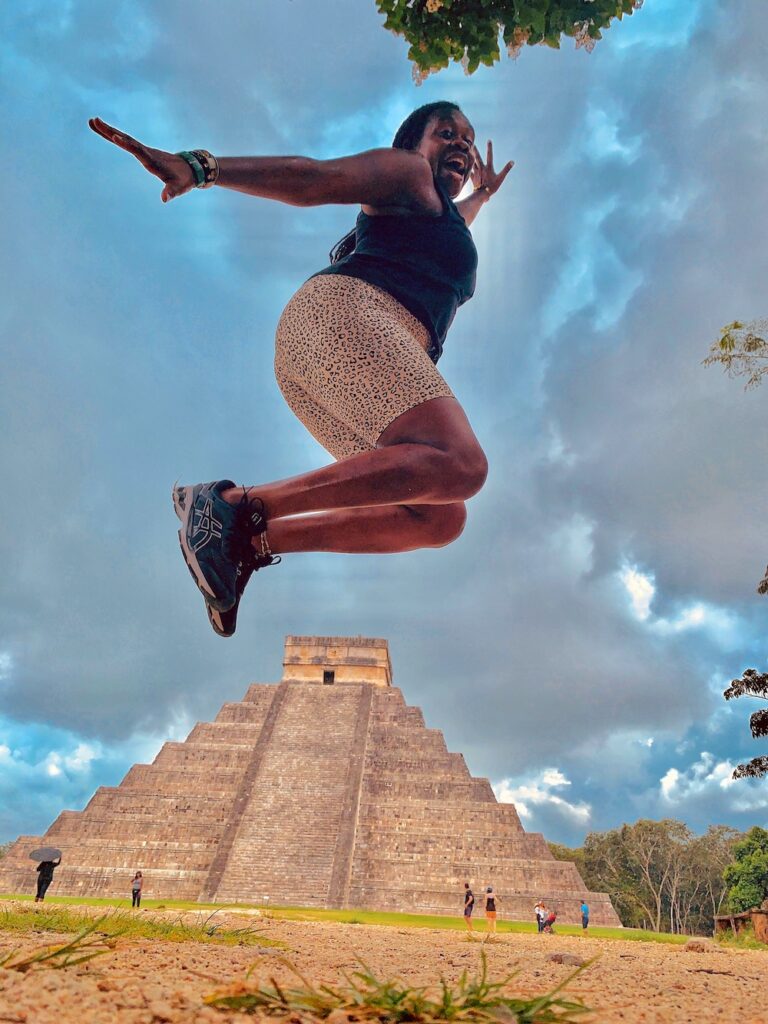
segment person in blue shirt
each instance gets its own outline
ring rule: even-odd
[[[584,932],[588,929],[589,921],[589,907],[585,899],[583,899],[580,910],[581,910],[582,928]]]

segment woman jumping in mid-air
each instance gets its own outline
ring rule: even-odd
[[[391,147],[327,161],[298,157],[215,157],[203,150],[174,154],[145,146],[97,118],[89,121],[93,131],[135,156],[146,169],[164,182],[163,202],[211,184],[294,205],[362,204],[355,229],[333,249],[330,266],[308,280],[289,301],[277,328],[275,366],[278,384],[291,409],[337,461],[323,468],[277,482],[238,487],[228,479],[173,489],[174,506],[182,524],[179,534],[184,559],[204,596],[211,625],[223,637],[234,634],[239,600],[252,573],[291,551],[386,553],[446,545],[460,536],[465,520],[465,502],[483,486],[487,469],[485,457],[463,410],[435,366],[457,307],[473,295],[477,255],[468,226],[505,179],[513,163],[495,172],[490,141],[485,162],[479,157],[471,124],[454,103],[438,102],[416,109],[399,128]],[[475,190],[459,203],[452,202],[470,179]]]

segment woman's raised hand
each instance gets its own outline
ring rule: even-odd
[[[493,164],[493,146],[490,139],[487,144],[487,155],[484,163],[476,146],[473,151],[475,161],[471,173],[472,184],[475,189],[486,189],[491,196],[500,188],[509,172],[514,165],[514,161],[509,161],[500,172],[495,172]]]
[[[161,196],[162,202],[167,202],[195,188],[196,182],[193,170],[187,161],[174,154],[145,146],[130,136],[109,125],[99,118],[90,118],[89,123],[90,128],[103,138],[134,156],[146,170],[163,181],[164,187]]]

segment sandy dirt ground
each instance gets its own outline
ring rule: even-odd
[[[380,977],[397,976],[414,985],[428,985],[441,975],[449,979],[479,969],[481,950],[486,952],[490,976],[497,979],[518,971],[511,987],[517,995],[538,995],[562,981],[574,968],[550,959],[551,954],[569,954],[583,960],[597,958],[567,989],[597,1011],[584,1021],[590,1024],[637,1022],[644,1024],[768,1024],[768,951],[726,950],[704,940],[702,952],[684,946],[553,935],[501,934],[493,942],[468,941],[464,932],[317,922],[292,922],[227,914],[224,925],[241,928],[252,925],[287,948],[228,947],[206,944],[118,940],[116,950],[80,967],[21,973],[0,969],[0,1024],[225,1024],[244,1023],[244,1015],[203,1006],[202,996],[243,977],[254,964],[253,978],[267,981],[271,975],[290,985],[297,982],[280,958],[285,956],[311,981],[335,982],[364,962]],[[21,937],[0,931],[0,955],[11,947],[32,950],[58,940],[47,932]]]

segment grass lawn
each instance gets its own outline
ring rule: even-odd
[[[270,946],[284,947],[282,943],[268,939],[261,932],[256,921],[243,927],[225,927],[216,914],[204,909],[191,916],[178,913],[167,916],[136,913],[125,907],[105,905],[102,913],[86,914],[61,902],[28,903],[23,905],[0,907],[0,933],[18,934],[48,932],[60,934],[79,933],[83,936],[95,934],[101,938],[141,938],[179,942],[197,942],[233,945]]]
[[[359,910],[333,910],[317,908],[262,906],[256,907],[252,904],[208,904],[193,902],[152,900],[142,900],[142,909],[155,910],[208,912],[243,909],[259,909],[266,916],[277,919],[301,921],[334,921],[353,924],[442,929],[463,931],[465,926],[461,917],[454,918],[445,916]],[[644,941],[681,944],[686,942],[690,936],[651,932],[635,929],[598,927],[589,928],[589,934],[592,938]],[[46,907],[53,905],[85,905],[97,907],[130,909],[130,900],[106,899],[83,897],[48,896],[45,901]],[[536,933],[536,923],[497,920],[497,933]],[[579,925],[558,925],[555,933],[562,935],[579,935],[583,932]],[[33,901],[32,895],[0,894],[0,899]],[[475,922],[477,935],[481,936],[485,929],[485,921],[480,916]]]

